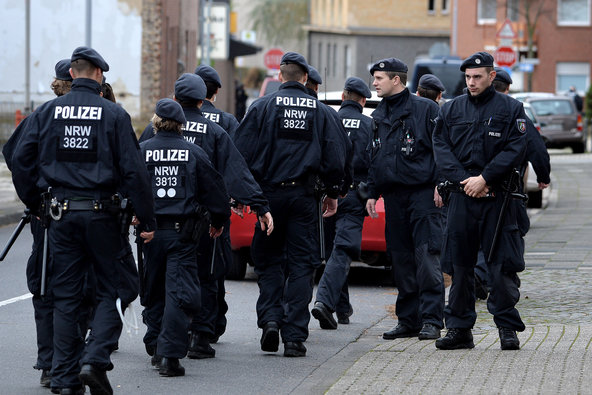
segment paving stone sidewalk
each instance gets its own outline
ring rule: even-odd
[[[497,330],[483,300],[477,302],[478,319],[473,330],[475,348],[471,350],[442,351],[435,348],[434,341],[422,341],[411,339],[381,340],[382,333],[396,325],[396,317],[388,316],[361,336],[358,342],[365,343],[370,351],[357,360],[328,390],[328,394],[356,393],[375,394],[505,394],[592,394],[592,170],[592,154],[552,156],[553,186],[548,207],[544,210],[531,210],[531,229],[526,238],[526,270],[521,273],[521,300],[517,306],[528,329],[519,334],[521,349],[517,351],[501,351]]]

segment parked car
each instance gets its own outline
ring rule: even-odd
[[[528,207],[535,208],[541,208],[543,204],[543,194],[548,192],[548,189],[544,190],[539,189],[537,180],[537,176],[533,168],[531,163],[529,161],[529,166],[527,170],[525,175],[526,179],[525,184],[525,188],[529,198],[528,201]],[[525,102],[523,103],[524,109],[526,114],[533,123],[535,127],[540,134],[541,130],[541,125],[536,116],[530,104]]]
[[[245,275],[248,264],[253,264],[250,254],[250,247],[252,238],[257,220],[255,214],[247,214],[242,218],[233,213],[231,217],[231,225],[230,230],[231,242],[233,253],[233,260],[227,278],[237,280],[243,279]],[[386,258],[386,243],[384,234],[385,226],[385,216],[383,199],[379,199],[376,205],[376,210],[379,216],[377,219],[366,218],[364,222],[362,234],[362,246],[361,261],[370,266],[390,266]],[[341,91],[333,91],[331,92],[319,92],[319,99],[332,107],[337,111],[341,103]],[[365,115],[369,115],[376,107],[381,100],[374,91],[372,98],[367,100],[367,104],[364,110]]]
[[[266,95],[270,93],[276,92],[281,84],[280,80],[274,77],[266,77],[263,82],[260,90],[259,97],[265,96]]]
[[[574,153],[583,153],[586,148],[586,138],[582,115],[577,111],[574,103],[569,97],[554,95],[542,95],[539,94],[520,97],[520,100],[530,105],[536,117],[541,122],[541,133],[548,148],[558,148],[571,147]]]

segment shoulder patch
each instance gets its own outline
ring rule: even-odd
[[[516,119],[516,124],[518,129],[520,133],[525,133],[526,131],[526,120],[524,119],[518,118],[520,119]]]

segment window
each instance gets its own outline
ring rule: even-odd
[[[558,62],[556,69],[557,79],[556,92],[567,92],[570,86],[575,86],[578,91],[585,91],[590,84],[590,64],[585,62]]]
[[[346,78],[350,76],[351,76],[352,71],[351,70],[351,50],[349,46],[345,44],[344,51],[344,77]]]
[[[558,25],[585,26],[590,26],[590,20],[591,0],[558,0],[558,4],[557,21]]]
[[[319,67],[322,67],[323,64],[322,55],[323,54],[322,47],[323,46],[322,42],[319,42],[318,45],[318,52],[317,65],[318,63]]]
[[[332,68],[332,74],[333,76],[337,76],[337,44],[334,44],[333,47],[333,52],[331,68]]]
[[[449,12],[449,1],[447,0],[442,0],[442,14],[448,14]]]
[[[506,11],[506,17],[510,20],[516,23],[519,19],[519,13],[520,1],[518,0],[507,0],[506,3],[507,8]]]
[[[494,24],[496,21],[496,4],[497,0],[478,0],[478,24]]]
[[[428,0],[428,14],[430,15],[434,15],[435,13],[435,0]]]

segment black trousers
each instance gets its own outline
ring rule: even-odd
[[[274,218],[274,230],[269,237],[256,225],[251,250],[260,292],[257,304],[258,327],[262,327],[269,321],[278,321],[283,342],[305,341],[309,335],[308,326],[310,319],[309,304],[312,298],[313,286],[313,274],[316,266],[320,264],[317,227],[318,216],[316,200],[306,187],[296,186],[265,191],[270,204],[271,212]]]
[[[187,352],[188,342],[187,334],[192,317],[199,310],[201,302],[201,293],[199,284],[196,254],[196,243],[192,241],[183,241],[175,230],[157,230],[153,239],[150,243],[144,244],[145,266],[145,292],[142,301],[144,305],[143,320],[147,327],[147,331],[144,337],[144,343],[156,347],[156,353],[161,356],[172,358],[184,358]]]
[[[361,251],[362,231],[365,215],[365,206],[363,201],[359,199],[355,191],[350,191],[345,198],[339,199],[338,208],[335,224],[335,234],[332,251],[318,286],[316,297],[316,301],[321,302],[328,307],[330,311],[335,312],[347,313],[350,308],[347,278],[352,260],[359,259]]]
[[[90,364],[102,370],[109,370],[113,368],[110,358],[110,353],[117,343],[121,332],[122,326],[115,304],[118,294],[117,286],[120,282],[120,273],[118,269],[118,256],[122,249],[122,240],[116,216],[103,212],[73,211],[64,214],[60,221],[51,221],[49,232],[49,243],[52,259],[52,274],[48,287],[53,295],[54,305],[53,311],[54,335],[53,375],[51,384],[52,388],[76,387],[81,385],[78,375],[81,364]],[[86,344],[81,358],[78,352],[83,343],[85,334],[78,322],[84,309],[83,304],[85,292],[85,278],[90,270],[94,272],[96,279],[96,305],[91,325],[93,335]]]
[[[462,194],[451,194],[448,212],[448,226],[444,248],[444,253],[452,264],[452,284],[449,296],[449,302],[444,311],[447,328],[472,328],[476,320],[474,288],[474,268],[480,246],[487,256],[491,248],[496,226],[503,200],[502,195],[492,200],[474,199]],[[519,299],[519,279],[516,273],[524,270],[524,243],[521,237],[517,220],[518,205],[509,203],[503,225],[492,261],[488,263],[490,294],[487,301],[488,310],[493,315],[496,326],[522,331],[525,327],[515,306]]]
[[[444,284],[439,259],[442,238],[441,215],[440,210],[434,204],[433,199],[434,187],[406,187],[402,186],[391,192],[384,195],[386,224],[385,235],[388,253],[390,257],[398,291],[396,310],[399,322],[411,329],[420,329],[423,324],[428,323],[443,328]]]

